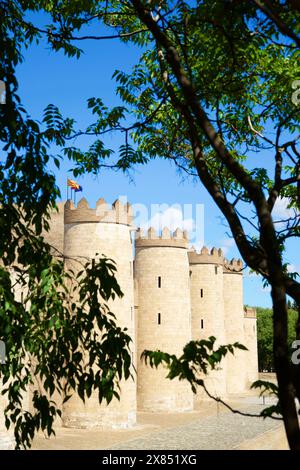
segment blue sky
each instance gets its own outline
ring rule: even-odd
[[[33,118],[38,120],[42,118],[43,109],[50,103],[56,104],[63,114],[75,118],[81,128],[93,122],[91,114],[87,111],[86,100],[92,96],[101,97],[108,106],[116,105],[118,101],[114,93],[114,83],[111,78],[115,69],[129,70],[138,58],[138,52],[130,45],[123,44],[116,40],[96,42],[90,41],[84,44],[85,53],[79,60],[66,58],[62,53],[51,52],[45,44],[34,45],[24,52],[24,62],[17,68],[17,76],[19,83],[19,93],[26,108]],[[156,221],[154,204],[177,205],[171,209],[165,206],[163,221],[168,224],[171,216],[171,225],[183,223],[184,228],[190,228],[192,219],[197,222],[195,243],[200,246],[204,235],[204,243],[210,247],[216,246],[224,249],[228,258],[237,257],[238,253],[232,239],[228,237],[228,230],[220,213],[201,184],[178,173],[173,165],[165,161],[156,160],[145,166],[136,167],[130,177],[107,170],[96,176],[88,175],[76,178],[83,188],[83,194],[92,206],[99,197],[104,197],[108,202],[112,202],[120,196],[126,196],[131,204],[144,204],[148,209],[148,218],[152,218],[152,222]],[[260,277],[246,274],[244,284],[244,300],[247,305],[271,306],[269,291],[262,288]],[[64,163],[59,171],[53,169],[57,177],[57,182],[62,194],[62,198],[66,199],[66,180],[73,175],[69,172],[71,163]],[[123,137],[117,133],[107,137],[110,148],[117,149],[123,142]],[[142,225],[147,226],[147,221],[144,216],[139,218]],[[299,255],[298,260],[294,261],[295,267],[300,264]],[[197,218],[196,213],[197,204],[199,210]],[[296,249],[295,245],[291,245],[291,250]],[[181,220],[181,211],[185,222]]]

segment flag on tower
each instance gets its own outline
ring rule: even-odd
[[[67,182],[68,187],[72,187],[70,188],[72,189],[76,192],[81,192],[82,190],[82,186],[81,186],[76,182],[74,180],[68,179]]]

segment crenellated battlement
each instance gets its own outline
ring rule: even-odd
[[[241,259],[237,259],[233,258],[230,262],[226,259],[224,259],[224,265],[223,272],[227,274],[238,274],[242,275],[243,273],[243,262]]]
[[[164,227],[161,233],[162,234],[158,234],[154,228],[150,227],[146,232],[139,228],[136,232],[135,242],[136,248],[149,247],[154,247],[152,246],[161,247],[169,247],[188,248],[188,232],[182,230],[178,228],[172,233],[168,228]]]
[[[95,209],[90,207],[88,202],[84,197],[77,203],[77,208],[71,200],[69,200],[65,203],[64,210],[64,224],[89,223],[95,222],[120,224],[127,225],[132,225],[133,217],[133,213],[131,205],[129,203],[123,204],[117,199],[112,205],[108,204],[103,198],[98,199]]]
[[[210,250],[205,246],[200,250],[202,251],[198,252],[197,252],[193,246],[190,251],[188,253],[189,259],[189,263],[192,264],[206,264],[223,265],[224,261],[224,258],[222,250],[214,247]]]
[[[63,257],[66,272],[81,277],[82,265],[103,255],[114,262],[117,270],[115,276],[124,296],[112,296],[105,303],[113,313],[118,328],[126,329],[131,339],[130,352],[137,380],[121,380],[121,401],[116,400],[109,404],[99,404],[98,395],[94,390],[85,405],[76,393],[62,407],[62,426],[73,428],[127,428],[134,424],[137,409],[146,412],[182,412],[204,408],[206,395],[200,392],[194,397],[189,386],[185,381],[167,380],[164,368],[150,369],[140,358],[144,350],[161,350],[180,357],[185,345],[192,341],[204,340],[212,336],[217,338],[217,345],[238,343],[246,345],[247,351],[238,350],[222,359],[221,365],[213,370],[205,380],[208,393],[227,399],[232,394],[243,394],[258,377],[256,309],[243,306],[243,262],[239,259],[226,260],[222,249],[204,247],[199,251],[189,245],[189,233],[178,228],[174,231],[166,227],[158,231],[151,227],[147,230],[135,229],[133,209],[130,204],[120,202],[127,198],[121,197],[110,205],[101,197],[92,208],[84,197],[75,205],[70,199],[65,203],[58,203],[59,211],[53,213],[49,222],[49,231],[43,233],[55,256]],[[79,291],[69,282],[69,297],[71,302],[80,303]],[[27,295],[27,286],[16,285],[16,294],[21,301],[23,292]],[[26,400],[31,405],[35,387],[30,387]],[[151,211],[150,219],[157,220],[157,215]],[[0,413],[4,405],[0,400]],[[95,334],[100,334],[96,325]],[[12,283],[16,281],[12,272]]]
[[[250,307],[244,306],[244,318],[249,318],[256,319],[257,315],[256,308],[252,307]]]

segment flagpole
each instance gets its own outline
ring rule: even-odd
[[[76,192],[81,191],[82,191],[82,187],[75,181],[68,179],[67,180],[67,200],[69,200],[69,186],[70,188],[70,200],[73,201],[74,204],[76,204]],[[74,191],[74,195],[73,195],[72,191]]]

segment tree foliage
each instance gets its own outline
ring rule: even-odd
[[[258,350],[258,362],[260,372],[266,371],[269,372],[274,371],[273,344],[272,314],[272,309],[257,307],[257,328]],[[293,351],[292,345],[295,338],[295,328],[297,323],[298,313],[292,309],[288,309],[288,334],[289,356],[290,358]]]
[[[171,380],[177,378],[180,380],[188,380],[194,393],[196,394],[199,386],[204,387],[203,377],[211,370],[218,369],[224,357],[229,353],[234,354],[236,349],[247,350],[245,346],[237,342],[233,344],[222,345],[215,349],[216,338],[212,336],[206,339],[195,341],[191,341],[184,347],[182,355],[178,358],[174,355],[169,354],[158,350],[154,351],[145,350],[142,354],[142,359],[152,367],[157,367],[162,364],[167,368],[167,377]]]
[[[75,175],[86,171],[98,173],[103,166],[129,171],[130,167],[156,157],[167,158],[188,174],[196,175],[226,219],[244,262],[270,285],[273,308],[273,354],[278,383],[278,394],[289,444],[294,449],[300,449],[300,433],[294,398],[300,397],[300,374],[289,361],[287,294],[300,306],[300,286],[296,274],[288,272],[287,240],[299,236],[300,155],[299,146],[299,103],[293,99],[296,81],[299,77],[300,13],[297,2],[290,0],[278,1],[197,0],[191,1],[144,0],[72,2],[65,0],[14,1],[2,2],[3,18],[1,25],[5,50],[1,73],[8,86],[8,104],[1,113],[8,113],[1,122],[1,140],[6,143],[7,161],[2,170],[11,200],[24,203],[26,216],[40,231],[43,215],[54,202],[57,192],[53,177],[47,174],[41,188],[29,179],[33,192],[24,194],[22,174],[31,160],[34,168],[40,163],[43,172],[49,157],[46,150],[50,141],[61,146],[63,154],[72,161]],[[87,102],[96,119],[85,129],[77,129],[74,120],[62,117],[57,107],[48,107],[45,116],[46,129],[41,131],[24,113],[16,96],[16,83],[14,68],[20,59],[20,45],[27,45],[44,35],[54,51],[63,50],[67,56],[81,56],[84,40],[119,39],[141,49],[140,59],[129,74],[117,69],[114,76],[121,105],[111,109],[97,96]],[[117,131],[123,132],[124,142],[117,156],[105,145],[104,134]],[[286,197],[295,214],[284,220],[276,220],[274,213],[276,202]],[[26,14],[44,10],[50,18],[47,25],[36,25]],[[90,34],[89,26],[100,23],[110,30],[106,36]],[[81,150],[80,139],[84,135],[95,136],[89,150]],[[29,205],[32,197],[42,200],[36,216],[36,205]],[[69,141],[76,138],[79,144],[70,146]],[[13,239],[8,221],[8,240]],[[300,335],[300,319],[295,334]],[[10,263],[14,258],[10,250],[8,257]],[[19,155],[21,148],[25,156]]]
[[[6,103],[0,106],[0,130],[1,152],[0,175],[0,217],[1,231],[0,254],[0,338],[5,342],[7,355],[5,364],[1,364],[1,393],[7,401],[5,412],[5,423],[8,429],[13,424],[16,448],[29,447],[36,432],[41,428],[49,435],[54,434],[53,425],[56,416],[61,416],[61,405],[57,397],[65,401],[75,392],[84,400],[94,391],[99,395],[99,401],[110,402],[113,397],[119,398],[119,381],[131,375],[130,339],[125,329],[121,329],[107,305],[108,300],[123,296],[115,277],[116,267],[113,261],[103,257],[86,261],[80,273],[75,276],[71,271],[65,272],[63,260],[52,257],[52,248],[44,240],[43,233],[48,230],[50,213],[55,209],[59,191],[55,183],[55,177],[49,170],[48,164],[52,158],[58,168],[61,160],[56,156],[51,156],[50,147],[51,142],[61,145],[70,121],[61,119],[56,107],[50,105],[45,112],[43,129],[27,114],[17,94],[16,66],[22,61],[21,48],[28,47],[36,36],[34,30],[21,26],[25,7],[33,10],[50,2],[35,6],[33,2],[10,2],[0,2],[1,23],[0,28],[0,77],[6,85]],[[33,389],[32,409],[26,409],[24,397],[29,389]],[[23,292],[21,299],[19,293],[21,288]]]
[[[124,330],[117,326],[115,318],[106,303],[111,298],[123,296],[115,278],[116,267],[113,262],[105,258],[101,258],[97,261],[88,262],[75,278],[70,272],[65,272],[62,261],[53,260],[38,267],[36,263],[29,266],[24,280],[24,270],[14,278],[18,285],[23,285],[27,292],[22,301],[17,300],[11,281],[11,273],[1,268],[0,312],[1,330],[6,343],[8,356],[5,364],[1,366],[1,376],[4,387],[1,393],[8,396],[8,404],[5,409],[6,425],[13,424],[17,448],[30,446],[35,433],[39,429],[46,431],[48,435],[54,434],[53,425],[56,416],[61,416],[61,402],[65,403],[75,392],[84,401],[93,392],[97,392],[100,404],[103,400],[109,403],[113,397],[119,398],[119,382],[123,377],[128,378],[131,374],[130,338]],[[28,393],[29,389],[33,390],[33,412],[24,407],[24,394]]]

